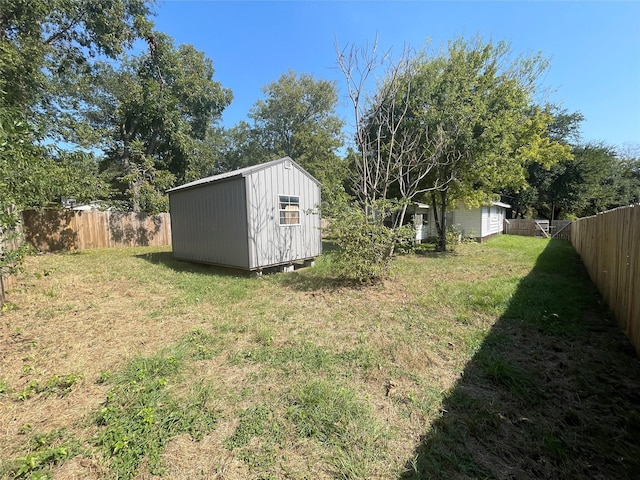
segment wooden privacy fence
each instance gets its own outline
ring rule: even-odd
[[[25,240],[41,251],[55,251],[77,249],[137,246],[162,246],[171,244],[170,215],[166,213],[151,216],[141,213],[127,213],[104,211],[49,210],[37,211],[23,211],[23,226]]]
[[[622,327],[630,338],[640,355],[640,204],[611,210],[594,216],[579,219],[572,224],[571,242],[583,261],[590,276]]]
[[[529,236],[549,237],[549,220],[518,219],[504,219],[504,233],[512,235]]]
[[[551,221],[547,220],[519,219],[504,219],[504,233],[513,235],[528,236],[547,238],[554,238],[570,240],[571,221],[567,220],[555,220]]]
[[[571,237],[571,226],[573,222],[569,220],[551,220],[549,228],[549,234],[551,238],[561,239],[570,241]]]

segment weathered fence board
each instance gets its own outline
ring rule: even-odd
[[[551,238],[561,239],[570,241],[570,237],[571,227],[572,221],[568,220],[551,220],[549,227],[549,233]]]
[[[506,234],[524,236],[545,237],[549,238],[549,220],[517,219],[504,219],[504,233]]]
[[[159,246],[171,244],[170,218],[168,212],[153,216],[140,213],[125,213],[106,211],[43,210],[45,211],[23,211],[24,239],[40,251],[54,251],[80,249],[137,246]]]
[[[622,327],[630,338],[640,355],[640,204],[616,209],[593,216],[579,219],[571,225],[571,242],[583,261],[590,276]]]

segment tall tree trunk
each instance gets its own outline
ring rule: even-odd
[[[122,161],[124,170],[126,174],[132,177],[128,184],[129,189],[131,193],[131,205],[133,212],[140,212],[140,200],[138,171],[135,176],[133,175],[135,166],[131,160],[130,141],[133,136],[133,133],[127,130],[125,122],[121,126],[123,145],[123,150]],[[132,127],[131,130],[133,131],[137,125],[138,121],[136,118],[132,123]]]
[[[448,204],[448,192],[446,188],[439,191],[435,191],[431,193],[431,197],[434,216],[434,220],[436,225],[437,239],[436,247],[437,251],[446,251],[447,244],[446,240],[446,212]]]
[[[400,227],[402,227],[406,213],[407,208],[407,204],[405,203],[399,216],[399,218],[396,218],[394,229],[397,232]],[[390,252],[390,257],[393,256],[395,248],[395,242],[391,245]]]

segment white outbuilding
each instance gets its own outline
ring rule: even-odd
[[[446,226],[452,226],[465,237],[474,237],[479,243],[504,232],[504,221],[506,217],[506,210],[512,207],[505,203],[496,201],[477,207],[468,207],[460,201],[456,208],[447,211]],[[427,204],[417,204],[415,208],[414,221],[416,225],[416,240],[421,241],[437,235],[432,209]]]

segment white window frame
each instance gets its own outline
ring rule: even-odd
[[[278,197],[279,226],[284,227],[299,226],[301,218],[300,197],[299,195],[289,195],[279,194]],[[293,212],[297,213],[298,223],[286,223],[287,216]],[[297,209],[287,209],[287,207],[297,207]],[[285,220],[285,223],[282,221]]]

